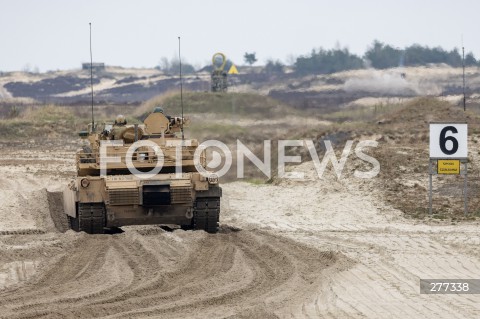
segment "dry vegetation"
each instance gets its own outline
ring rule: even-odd
[[[384,117],[378,125],[374,126],[374,132],[378,135],[379,145],[374,154],[382,165],[377,187],[383,190],[384,199],[393,206],[400,209],[408,216],[422,218],[427,217],[428,209],[429,122],[440,121],[466,121],[469,125],[469,166],[468,171],[469,205],[470,217],[475,216],[479,217],[480,205],[478,197],[480,170],[478,166],[478,156],[479,152],[476,135],[480,130],[480,118],[476,112],[468,111],[464,113],[460,107],[436,100],[423,98],[416,100],[400,108]],[[433,217],[439,219],[464,219],[463,212],[463,176],[434,176],[434,184]]]
[[[166,231],[156,225],[123,227],[123,233],[112,235],[91,235],[65,230],[61,190],[75,174],[74,150],[80,140],[72,135],[90,121],[88,108],[41,106],[24,110],[14,118],[1,120],[0,147],[0,318],[58,317],[67,318],[113,317],[210,318],[216,317],[241,318],[382,318],[388,313],[395,313],[397,318],[425,318],[432,315],[432,309],[441,309],[434,315],[439,318],[476,318],[479,310],[477,299],[451,295],[435,296],[418,294],[419,278],[467,278],[479,273],[478,258],[478,191],[479,180],[477,138],[480,129],[477,114],[435,99],[419,99],[407,104],[385,105],[381,107],[344,110],[326,120],[322,114],[311,114],[291,109],[261,97],[251,103],[258,106],[248,114],[232,114],[227,103],[223,112],[212,112],[210,99],[230,100],[227,96],[206,96],[204,106],[199,99],[196,113],[189,111],[193,123],[186,133],[197,139],[217,138],[230,146],[239,138],[262,159],[262,140],[272,139],[272,165],[276,162],[276,142],[280,139],[312,139],[322,157],[322,140],[331,140],[339,158],[346,140],[375,139],[380,146],[367,152],[379,160],[382,172],[375,178],[363,181],[351,176],[354,169],[369,170],[371,165],[349,156],[342,180],[338,180],[331,169],[319,180],[305,148],[290,149],[293,155],[301,154],[304,164],[287,168],[306,173],[306,180],[272,179],[273,184],[263,184],[266,179],[255,166],[246,169],[250,183],[222,181],[223,194],[220,233],[213,235],[200,231]],[[436,177],[434,216],[427,216],[428,122],[436,120],[467,120],[470,128],[470,217],[464,219],[458,193],[461,177]],[[97,119],[111,119],[115,113],[133,114],[131,106],[96,108]],[[5,143],[20,134],[28,141],[15,146]],[[170,114],[168,98],[162,103]],[[279,108],[280,114],[268,114]],[[135,116],[128,121],[139,121]],[[29,138],[40,142],[30,143]]]
[[[185,114],[193,120],[186,130],[187,137],[200,140],[217,139],[225,143],[234,151],[237,138],[259,157],[263,159],[263,140],[272,140],[272,168],[276,167],[277,139],[313,139],[320,157],[324,154],[323,140],[331,140],[339,158],[346,140],[375,139],[380,143],[371,153],[381,164],[380,174],[368,185],[384,201],[401,210],[408,216],[419,218],[428,218],[428,161],[429,121],[465,121],[469,122],[470,150],[469,177],[469,210],[472,216],[480,216],[480,203],[478,199],[480,180],[480,171],[477,166],[478,146],[476,134],[480,131],[480,118],[477,111],[464,112],[460,107],[432,98],[420,98],[404,104],[381,104],[374,106],[350,108],[327,114],[318,114],[294,109],[268,97],[251,94],[231,94],[189,93],[184,94]],[[64,107],[50,105],[25,108],[16,117],[0,119],[1,141],[36,139],[41,141],[63,138],[74,140],[77,132],[85,127],[89,120],[88,108]],[[435,176],[434,181],[434,219],[464,219],[462,208],[462,176]],[[130,123],[139,121],[156,106],[162,105],[168,114],[180,115],[180,98],[178,92],[165,94],[154,98],[137,107],[95,107],[98,121],[110,120],[119,112],[127,114]],[[264,182],[269,179],[247,161],[246,178],[255,183]],[[312,159],[305,148],[292,148],[290,153],[300,152],[303,162]],[[236,164],[234,152],[234,163],[225,181],[234,180]],[[363,165],[353,160],[352,165]]]
[[[269,97],[250,93],[225,93],[195,92],[185,92],[183,95],[184,114],[211,113],[229,115],[234,114],[241,117],[248,117],[252,119],[265,118],[269,119],[274,118],[278,118],[297,113],[294,109],[276,100]],[[181,114],[181,101],[179,91],[171,91],[153,98],[147,101],[134,112],[136,116],[141,117],[150,112],[157,106],[161,106],[171,114]]]
[[[51,138],[61,136],[73,136],[75,132],[75,128],[84,122],[75,117],[73,112],[68,108],[51,105],[46,106],[32,107],[26,108],[17,115],[6,119],[0,119],[0,133],[3,139],[7,139],[44,138]]]
[[[328,126],[302,129],[294,138],[313,140],[320,158],[324,153],[324,140],[331,140],[338,159],[347,140],[353,140],[354,144],[363,139],[372,139],[378,141],[378,147],[370,150],[369,154],[377,159],[381,166],[380,174],[376,178],[364,182],[366,188],[381,200],[404,212],[406,217],[425,219],[448,220],[453,221],[475,219],[480,217],[480,169],[478,162],[480,152],[477,135],[480,131],[480,118],[477,108],[464,112],[461,107],[433,98],[419,98],[403,104],[379,105],[375,107],[366,107],[332,113],[324,116],[334,123]],[[463,216],[463,176],[433,176],[433,216],[428,216],[429,121],[466,121],[469,125],[468,201],[469,216]],[[364,172],[372,168],[364,162],[356,160],[352,153],[347,164],[346,176],[350,178],[354,169],[360,167]],[[300,153],[304,161],[312,159],[305,148],[291,149],[291,153]]]

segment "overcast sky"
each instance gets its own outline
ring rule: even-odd
[[[200,67],[208,63],[215,52],[224,52],[235,64],[243,64],[243,53],[256,51],[259,65],[271,58],[288,62],[290,57],[309,53],[314,48],[333,48],[339,43],[341,47],[347,47],[353,52],[361,55],[375,39],[400,47],[416,43],[432,46],[441,46],[448,50],[461,46],[462,33],[466,51],[472,51],[476,57],[480,57],[479,25],[480,1],[470,0],[399,0],[395,1],[351,0],[297,0],[293,1],[279,0],[180,0],[174,1],[143,0],[0,0],[0,71],[22,70],[28,65],[41,71],[79,68],[81,63],[89,61],[89,22],[92,22],[94,61],[126,67],[155,67],[162,57],[172,58],[178,51],[178,35],[182,40],[182,59]]]

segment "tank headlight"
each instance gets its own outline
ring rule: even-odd
[[[215,174],[211,174],[208,176],[208,180],[209,184],[218,184],[219,177],[217,177],[219,176]]]
[[[87,188],[89,186],[90,182],[87,178],[83,178],[81,181],[81,186],[85,188]]]

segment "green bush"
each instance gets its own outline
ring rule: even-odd
[[[321,48],[317,51],[313,50],[309,56],[302,56],[297,58],[295,64],[294,64],[296,72],[302,74],[328,74],[346,70],[357,69],[363,68],[363,60],[355,54],[351,54],[348,49],[341,49],[325,50]]]

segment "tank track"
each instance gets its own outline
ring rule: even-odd
[[[103,203],[79,203],[77,210],[77,218],[69,217],[69,222],[71,229],[78,232],[83,231],[90,234],[103,234],[106,220],[105,219],[105,208]]]
[[[210,197],[208,198],[197,198],[194,205],[193,224],[193,228],[196,230],[204,230],[209,233],[217,233],[219,228],[220,202],[220,197]]]

